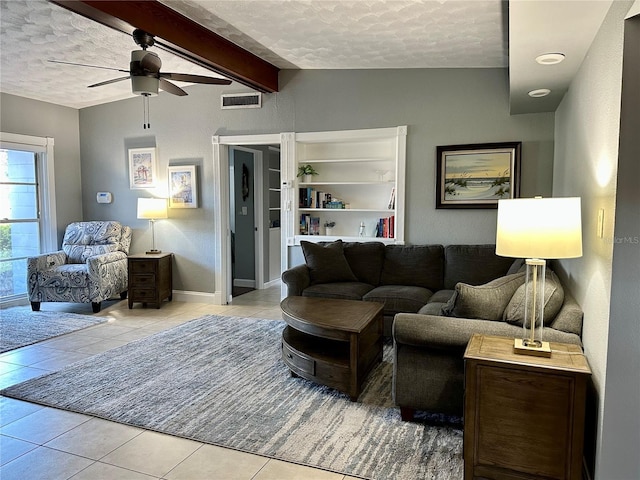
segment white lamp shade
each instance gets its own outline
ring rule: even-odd
[[[168,218],[167,209],[167,200],[160,198],[138,198],[137,211],[137,219],[161,219]]]
[[[581,202],[579,196],[570,198],[527,198],[498,200],[498,207],[496,245],[496,254],[507,257],[548,259],[573,258],[582,256],[581,213]]]

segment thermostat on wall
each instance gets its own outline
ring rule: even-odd
[[[112,196],[111,192],[98,192],[97,195],[97,202],[100,203],[111,203],[112,201]]]

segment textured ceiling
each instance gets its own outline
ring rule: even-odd
[[[161,0],[164,4],[280,68],[318,69],[465,68],[509,67],[512,113],[553,111],[581,63],[612,0],[469,0]],[[98,65],[115,69],[129,69],[130,51],[138,48],[130,37],[42,0],[0,0],[0,91],[11,94],[77,108],[133,97],[128,80],[88,90],[87,85],[123,76],[121,72],[51,63],[52,60]],[[200,67],[160,49],[153,48],[163,61],[162,71],[219,76],[210,70]],[[541,69],[532,59],[544,51],[571,52],[562,69],[547,66]],[[543,103],[527,98],[528,90],[552,86],[556,94]]]
[[[507,67],[506,21],[503,17],[502,2],[498,0],[450,1],[380,0],[359,1],[331,0],[298,1],[282,0],[233,1],[205,0],[164,0],[166,5],[241,45],[282,68],[324,69],[417,68],[461,67]],[[246,42],[247,36],[238,32],[250,32],[252,41]]]
[[[327,69],[336,68],[505,67],[507,62],[506,35],[503,25],[502,4],[499,0],[477,1],[440,1],[370,0],[310,1],[256,0],[208,1],[164,0],[165,4],[281,68]],[[130,50],[138,48],[130,37],[65,10],[44,0],[0,1],[1,42],[0,89],[4,92],[78,108],[133,96],[127,81],[87,90],[87,85],[122,76],[120,72],[50,63],[48,59],[128,69]],[[213,72],[189,63],[166,52],[156,50],[163,62],[162,71],[193,73],[214,76]]]

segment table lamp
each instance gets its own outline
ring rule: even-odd
[[[158,254],[162,251],[155,249],[155,231],[154,224],[157,219],[161,219],[168,218],[167,209],[167,203],[166,199],[158,198],[138,198],[137,211],[137,219],[147,219],[149,220],[152,232],[152,249],[146,252],[148,254]]]
[[[551,353],[549,343],[542,341],[544,305],[544,290],[546,259],[576,258],[582,256],[581,213],[581,198],[536,198],[507,199],[498,201],[496,245],[496,254],[504,257],[526,258],[525,309],[523,328],[523,337],[515,339],[514,352],[524,354],[549,357]]]

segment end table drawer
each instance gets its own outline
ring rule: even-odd
[[[308,357],[302,355],[283,342],[282,345],[282,353],[284,362],[294,370],[297,370],[304,374],[315,375],[315,361]]]
[[[136,287],[143,287],[154,288],[156,283],[156,278],[155,274],[138,274],[134,275],[131,275],[130,282],[131,286]]]
[[[131,273],[139,274],[150,273],[152,274],[156,272],[156,261],[139,260],[129,262],[129,266]]]
[[[134,301],[143,302],[155,302],[157,299],[156,291],[151,288],[146,289],[142,288],[132,288],[129,295],[136,299]]]

